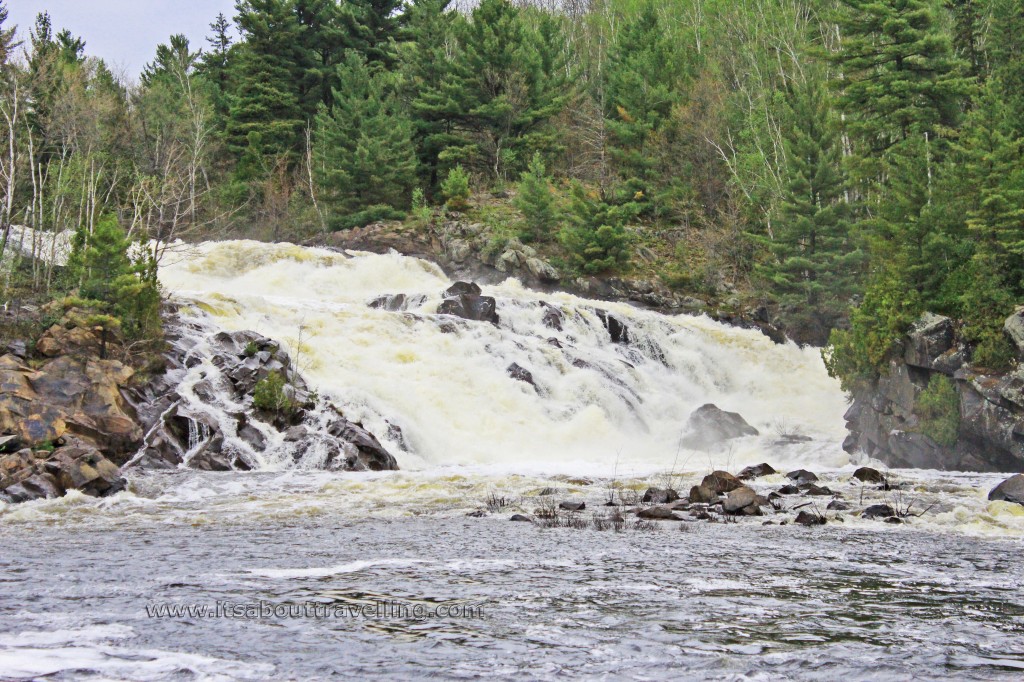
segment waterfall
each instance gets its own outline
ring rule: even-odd
[[[734,329],[701,316],[667,316],[622,304],[587,300],[564,293],[544,294],[524,288],[515,278],[483,290],[497,299],[498,325],[436,314],[444,292],[452,283],[435,264],[395,254],[341,253],[286,244],[233,241],[185,246],[165,257],[160,276],[166,291],[182,303],[182,315],[206,318],[225,331],[250,329],[281,342],[308,383],[376,435],[398,458],[403,468],[473,465],[544,468],[641,466],[702,468],[709,465],[733,466],[765,459],[837,466],[847,461],[840,448],[846,397],[826,372],[817,349],[775,344],[757,331]],[[684,450],[679,443],[688,414],[706,402],[741,414],[762,433],[709,453]],[[783,433],[801,433],[809,441],[779,445]],[[404,293],[374,309],[371,301]]]

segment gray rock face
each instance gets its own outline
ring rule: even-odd
[[[853,404],[845,416],[850,434],[842,446],[849,452],[863,452],[895,467],[922,468],[950,470],[1018,472],[1024,470],[1024,369],[999,375],[988,374],[969,365],[971,346],[958,337],[952,320],[935,315],[924,315],[912,328],[903,341],[903,352],[889,363],[886,373],[873,385],[855,392]],[[937,443],[925,433],[916,409],[921,395],[935,375],[946,376],[952,381],[959,397],[959,430],[957,442],[949,446]],[[1007,335],[1024,340],[1024,307],[1006,321]]]
[[[1006,501],[1024,505],[1024,475],[1017,474],[1004,481],[994,488],[989,494],[988,499],[992,501]]]
[[[1024,306],[1019,306],[1014,313],[1005,320],[1004,325],[1004,330],[1016,346],[1018,350],[1018,355],[1024,356]]]
[[[745,436],[758,435],[758,430],[749,424],[737,413],[725,411],[712,404],[706,404],[694,411],[689,417],[685,429],[686,434],[682,441],[682,446],[693,449],[707,449],[729,440]]]

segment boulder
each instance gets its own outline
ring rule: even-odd
[[[953,322],[950,318],[930,313],[926,313],[916,321],[907,334],[904,352],[904,360],[909,365],[927,369],[931,369],[938,358],[953,348],[955,340],[955,331]]]
[[[784,485],[778,490],[778,494],[783,495],[793,495],[798,494],[802,491],[795,485]]]
[[[743,486],[728,493],[723,504],[724,511],[731,514],[735,514],[747,507],[752,506],[756,506],[757,493],[749,487]]]
[[[809,483],[818,481],[818,477],[813,473],[803,469],[792,471],[786,474],[787,478],[798,483]]]
[[[992,501],[1004,501],[1013,502],[1024,505],[1024,475],[1020,474],[1016,474],[1002,482],[990,491],[988,499]]]
[[[700,487],[705,487],[717,494],[727,493],[743,486],[743,484],[738,478],[727,472],[721,471],[714,471],[702,480]]]
[[[646,504],[662,504],[675,502],[680,499],[679,493],[672,489],[662,489],[651,487],[646,490],[642,498],[642,502]]]
[[[73,437],[67,445],[57,448],[53,452],[24,450],[4,456],[0,461],[0,496],[12,502],[22,502],[35,499],[61,497],[71,489],[79,490],[87,495],[99,497],[113,494],[124,489],[126,483],[120,474],[120,469],[93,447]]]
[[[669,507],[660,505],[643,509],[637,512],[637,517],[642,519],[655,520],[682,520],[682,518],[673,512]]]
[[[741,480],[748,480],[778,473],[773,467],[766,463],[745,467],[739,474],[738,477]]]
[[[885,519],[897,516],[895,511],[889,504],[876,504],[868,507],[862,512],[861,517],[869,519]]]
[[[1024,357],[1024,306],[1019,306],[1012,315],[1007,318],[1004,323],[1004,329],[1018,350],[1018,355]]]
[[[628,326],[624,323],[606,311],[602,310],[597,310],[596,312],[599,318],[608,332],[612,342],[616,344],[628,344],[630,341],[630,335]]]
[[[474,283],[466,282],[457,282],[444,293],[445,298],[436,310],[439,315],[451,315],[473,321],[479,321],[488,322],[497,325],[500,319],[496,312],[496,301],[493,297],[482,296],[480,287]]]
[[[691,488],[688,498],[690,503],[709,504],[718,501],[718,494],[711,488],[702,484]]]
[[[850,505],[840,500],[833,500],[825,507],[829,510],[840,511],[845,511],[850,509]]]
[[[826,523],[826,518],[819,514],[806,511],[800,511],[795,519],[795,523],[806,526],[825,525]]]
[[[524,382],[536,387],[534,379],[531,372],[516,363],[513,363],[506,368],[506,373],[513,379]]]
[[[869,467],[859,467],[853,474],[853,478],[864,483],[882,483],[885,481],[885,477],[877,470]]]
[[[510,521],[517,522],[525,522],[532,523],[534,522],[532,518],[526,515],[522,514],[514,514],[510,519]]]
[[[542,323],[549,328],[558,331],[562,331],[563,327],[564,315],[560,310],[549,304],[541,302],[541,304],[544,308]]]
[[[542,282],[551,283],[559,281],[561,277],[557,269],[549,263],[536,257],[528,257],[526,260],[526,267],[532,275]]]
[[[573,512],[582,511],[586,509],[586,504],[582,501],[564,501],[559,504],[560,509]]]
[[[737,413],[724,411],[713,404],[705,404],[694,411],[689,417],[684,430],[686,434],[681,442],[684,447],[695,449],[706,449],[732,439],[759,434],[758,430],[750,425]]]
[[[829,488],[809,483],[798,486],[799,488],[805,495],[812,496],[830,496],[834,494]]]

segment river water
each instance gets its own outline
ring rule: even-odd
[[[759,333],[730,329],[704,318],[666,317],[622,306],[528,291],[513,280],[484,291],[499,298],[500,326],[466,322],[442,329],[433,313],[449,281],[431,264],[398,256],[347,255],[285,245],[234,242],[202,245],[164,265],[163,284],[184,306],[182,314],[225,329],[254,329],[285,344],[313,386],[373,431],[395,453],[403,471],[370,474],[332,473],[293,466],[286,452],[250,473],[129,472],[130,489],[101,501],[79,495],[0,508],[0,679],[123,679],[127,680],[388,678],[605,679],[947,679],[1018,679],[1024,670],[1024,596],[1020,592],[1024,507],[985,499],[999,475],[921,471],[887,471],[900,490],[881,492],[850,479],[856,464],[841,449],[845,400],[814,351],[774,345]],[[606,500],[628,501],[651,484],[687,490],[710,470],[761,462],[811,469],[855,508],[880,501],[911,511],[904,524],[893,525],[828,511],[829,524],[806,529],[791,522],[802,498],[786,499],[786,511],[726,524],[686,520],[613,530],[550,528],[508,521],[513,513],[535,513],[558,501],[586,501],[581,519],[607,515]],[[690,411],[707,401],[740,413],[762,433],[708,454],[679,448],[680,429]],[[371,311],[366,301],[395,292],[419,297],[407,312]],[[630,344],[612,344],[595,310],[607,310],[630,327]],[[562,330],[543,325],[543,300],[561,311]],[[536,387],[507,376],[511,361],[531,371]],[[777,474],[753,482],[761,493],[777,489],[786,479]],[[788,445],[781,436],[795,433],[810,440]]]

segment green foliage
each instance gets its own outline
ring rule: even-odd
[[[244,349],[244,355],[247,357],[251,357],[255,356],[258,351],[259,353],[259,348],[255,341],[249,341],[246,345]]]
[[[464,211],[469,208],[470,188],[468,175],[460,164],[458,164],[448,172],[448,174],[442,185],[442,194],[446,201],[447,208],[456,211]]]
[[[1002,282],[990,259],[976,258],[970,267],[970,275],[961,299],[964,322],[962,332],[963,338],[974,345],[972,360],[973,365],[992,371],[1005,371],[1012,367],[1015,356],[1014,349],[1004,332],[1004,321],[1015,309],[1016,299]]]
[[[535,153],[526,173],[522,175],[514,205],[523,213],[523,221],[520,228],[519,235],[524,242],[536,241],[547,241],[553,238],[559,218],[556,198],[551,188],[545,165],[539,153]]]
[[[625,229],[627,222],[636,217],[640,210],[640,206],[633,202],[617,206],[607,203],[595,193],[588,190],[581,184],[577,183],[572,188],[568,219],[559,232],[559,240],[569,253],[569,265],[582,273],[593,274],[622,268],[630,261],[629,236]]]
[[[952,381],[946,376],[934,373],[930,378],[928,386],[919,395],[914,409],[920,420],[920,431],[938,444],[948,447],[954,445],[958,438],[960,422],[959,396]]]
[[[289,412],[293,407],[292,400],[288,397],[285,378],[279,372],[272,372],[256,383],[253,394],[253,405],[256,409],[277,414],[283,414]]]

